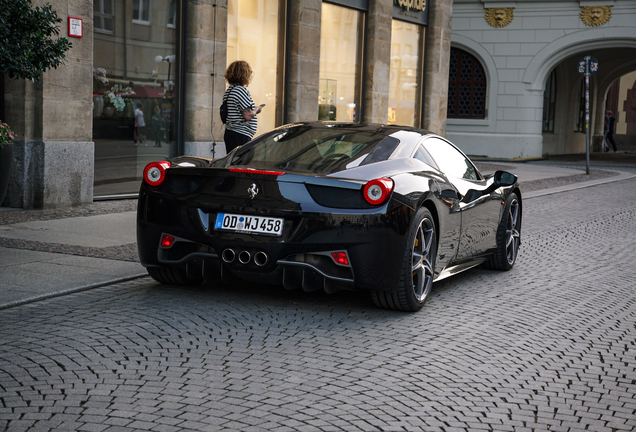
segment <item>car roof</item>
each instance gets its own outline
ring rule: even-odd
[[[358,130],[362,132],[368,132],[384,134],[388,136],[398,131],[410,131],[421,134],[422,136],[432,134],[433,132],[423,129],[408,126],[391,124],[369,123],[356,123],[348,122],[326,121],[316,121],[314,122],[300,122],[284,125],[276,129],[288,128],[293,126],[304,125],[310,126],[316,128],[340,128],[352,130]]]

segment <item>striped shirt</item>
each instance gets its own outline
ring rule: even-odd
[[[224,94],[224,100],[227,99],[228,113],[227,117],[226,128],[237,133],[243,134],[251,138],[255,135],[257,128],[257,120],[256,115],[252,120],[246,121],[241,111],[245,109],[254,109],[255,106],[248,89],[240,85],[231,84]]]

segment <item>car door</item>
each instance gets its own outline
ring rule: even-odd
[[[496,232],[501,211],[501,198],[498,193],[489,193],[488,188],[493,181],[486,181],[474,165],[464,154],[448,141],[435,137],[430,137],[423,142],[424,147],[434,159],[440,169],[447,177],[449,181],[455,188],[459,202],[456,208],[461,214],[461,233],[458,252],[456,258],[457,263],[468,261],[492,251],[496,246]]]

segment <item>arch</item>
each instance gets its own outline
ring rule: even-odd
[[[542,89],[548,74],[555,66],[570,56],[586,51],[609,48],[636,48],[636,35],[632,28],[596,28],[572,33],[556,40],[543,47],[533,58],[527,68],[523,78],[523,82],[530,85],[530,89],[537,90]]]
[[[473,119],[447,119],[448,124],[464,124],[468,122],[472,125],[481,125],[494,126],[496,117],[498,84],[497,69],[496,65],[491,55],[483,46],[471,39],[462,35],[452,34],[451,39],[451,47],[464,50],[476,57],[482,63],[487,80],[487,100],[486,105],[488,112],[486,118],[477,120]]]

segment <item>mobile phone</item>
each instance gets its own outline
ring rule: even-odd
[[[267,105],[265,104],[262,104],[258,106],[263,107]]]

